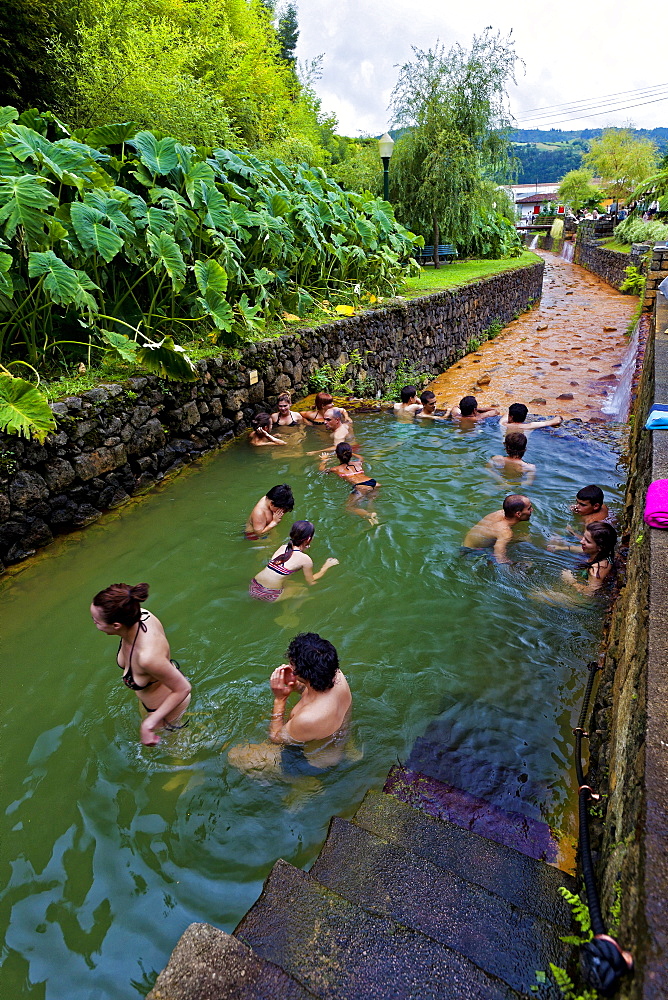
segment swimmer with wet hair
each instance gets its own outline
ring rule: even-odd
[[[328,768],[338,763],[344,755],[353,698],[348,683],[340,668],[338,654],[333,644],[316,633],[301,633],[293,638],[287,650],[287,662],[276,668],[271,675],[269,684],[273,697],[273,706],[269,721],[268,743],[233,746],[228,755],[229,763],[243,771],[264,771],[279,768],[285,777],[320,776]],[[299,700],[289,712],[287,702],[293,693],[299,693]]]
[[[286,512],[291,512],[294,508],[294,499],[291,488],[286,484],[280,484],[270,489],[265,496],[260,499],[253,509],[247,521],[244,534],[247,540],[256,540],[278,525]]]
[[[581,550],[587,558],[586,564],[580,572],[584,577],[585,582],[578,581],[576,574],[569,570],[562,571],[562,579],[584,594],[590,594],[599,590],[610,576],[614,569],[614,552],[617,541],[617,532],[611,525],[600,521],[589,522],[581,538]]]
[[[256,600],[272,603],[289,595],[284,589],[287,578],[298,571],[302,570],[307,584],[312,585],[325,575],[329,568],[338,565],[338,558],[327,558],[318,572],[313,572],[313,562],[308,553],[315,531],[314,525],[308,521],[296,521],[291,528],[288,542],[278,548],[265,567],[252,580],[249,586],[249,595]]]
[[[331,435],[333,443],[330,447],[315,451],[307,452],[307,456],[319,454],[324,458],[326,455],[335,451],[337,445],[345,441],[351,437],[353,432],[351,421],[346,422],[344,418],[346,412],[337,407],[329,408],[325,413],[325,427]]]
[[[111,585],[94,596],[90,609],[91,617],[97,630],[120,639],[116,662],[122,670],[122,681],[136,696],[145,713],[140,726],[140,738],[143,745],[152,746],[160,742],[159,730],[175,731],[185,727],[180,721],[191,700],[191,684],[181,671],[178,663],[170,658],[170,648],[161,622],[149,611],[140,607],[149,594],[149,584],[143,583],[132,586],[122,583]]]
[[[282,393],[278,396],[277,403],[277,411],[271,414],[272,422],[274,426],[278,426],[295,427],[301,425],[303,421],[301,414],[291,410],[291,397],[289,393]]]
[[[420,396],[421,407],[416,411],[415,416],[419,418],[423,418],[435,420],[445,420],[449,418],[451,413],[451,407],[441,412],[436,412],[436,395],[430,390],[425,390]]]
[[[413,415],[419,410],[421,405],[417,397],[417,387],[412,385],[402,387],[400,391],[400,403],[395,402],[393,409],[396,414],[406,414]]]
[[[332,408],[334,402],[331,394],[327,392],[318,392],[315,397],[315,410],[311,411],[302,411],[301,416],[309,423],[316,426],[324,426],[325,422],[325,415],[327,411]],[[343,415],[343,419],[346,423],[350,422],[350,417],[345,409],[339,408]]]
[[[371,478],[364,472],[361,457],[354,453],[351,444],[344,442],[336,445],[335,454],[339,461],[339,465],[327,469],[328,462],[334,459],[333,455],[321,456],[320,471],[335,474],[349,482],[352,488],[347,503],[348,509],[352,512],[367,519],[374,525],[378,523],[378,516],[374,512],[370,512],[358,506],[357,501],[363,498],[368,500],[380,485],[375,479]]]
[[[557,427],[561,425],[564,418],[560,415],[544,420],[526,422],[526,418],[528,414],[528,409],[525,404],[515,403],[509,406],[508,416],[501,417],[500,424],[503,434],[516,433],[527,433],[527,431],[548,427]]]
[[[505,498],[502,508],[486,516],[468,531],[463,543],[463,550],[475,550],[493,547],[493,553],[498,563],[510,563],[506,550],[508,544],[513,538],[513,528],[519,523],[529,521],[533,511],[532,503],[526,496],[516,494],[512,494]]]
[[[488,461],[488,466],[494,472],[498,471],[523,476],[523,485],[531,485],[535,478],[536,466],[523,460],[527,445],[527,437],[522,433],[514,432],[506,435],[504,440],[505,456],[495,455]],[[505,486],[505,481],[498,476],[497,477]]]
[[[254,446],[285,446],[286,442],[270,433],[272,426],[272,419],[270,414],[263,412],[255,415],[251,421],[251,430],[249,434],[249,443]]]
[[[595,522],[609,522],[610,518],[609,508],[604,501],[604,493],[599,486],[593,484],[582,488],[577,492],[575,501],[570,510],[581,518],[585,528]],[[580,544],[567,543],[565,539],[553,535],[547,548],[553,551],[568,550],[575,552],[581,552]],[[581,538],[582,531],[578,531],[573,525],[568,524],[566,529],[569,534],[579,539]]]
[[[473,426],[477,423],[489,417],[498,415],[498,408],[479,405],[475,396],[465,396],[460,400],[459,404],[452,407],[450,413],[451,419],[458,422],[463,430]]]

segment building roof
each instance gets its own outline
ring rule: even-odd
[[[536,193],[520,197],[516,199],[516,204],[539,204],[552,201],[558,201],[558,192],[554,191],[543,193]]]

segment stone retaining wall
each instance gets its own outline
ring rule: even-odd
[[[79,529],[178,468],[245,431],[253,414],[273,407],[280,392],[290,390],[297,399],[309,393],[308,377],[325,363],[337,366],[357,350],[364,361],[350,371],[382,390],[392,380],[403,359],[425,372],[440,373],[465,353],[470,338],[479,337],[496,321],[504,325],[542,295],[543,261],[458,288],[418,299],[403,301],[315,329],[303,329],[276,339],[248,345],[232,360],[224,357],[198,362],[199,380],[194,383],[171,383],[152,376],[131,378],[124,384],[104,385],[51,405],[59,426],[43,445],[0,434],[0,570],[30,556],[60,532]]]
[[[668,398],[668,336],[662,332],[668,325],[668,303],[661,295],[655,323],[657,330],[648,335],[629,451],[629,474],[623,519],[626,529],[622,542],[629,547],[624,585],[615,604],[591,726],[590,783],[603,794],[603,810],[593,830],[593,842],[597,849],[602,905],[608,921],[612,921],[617,894],[621,904],[619,929],[610,926],[622,946],[634,952],[636,975],[623,981],[619,1000],[658,1000],[668,995],[668,974],[664,957],[668,951],[668,921],[665,914],[668,895],[668,726],[668,690],[665,679],[668,644],[666,610],[668,603],[668,532],[648,528],[643,521],[644,500],[649,481],[668,476],[668,432],[643,430],[650,403]]]

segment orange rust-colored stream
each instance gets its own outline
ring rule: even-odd
[[[601,419],[601,407],[618,383],[620,366],[628,344],[625,334],[638,301],[635,296],[622,295],[593,274],[554,255],[542,253],[546,263],[542,298],[539,306],[510,323],[498,337],[483,344],[479,351],[468,355],[432,382],[430,388],[436,393],[439,406],[451,405],[470,393],[483,405],[499,405],[503,411],[511,402],[525,402],[532,413],[549,415],[562,414],[564,418]]]

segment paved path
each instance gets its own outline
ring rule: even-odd
[[[504,409],[512,402],[525,402],[532,413],[551,415],[561,413],[566,418],[601,419],[601,407],[617,383],[619,370],[627,347],[626,332],[638,302],[635,296],[622,295],[593,274],[550,253],[541,253],[546,263],[542,300],[539,306],[512,322],[497,338],[482,345],[479,351],[467,356],[434,381],[431,387],[437,395],[439,405],[450,405],[470,393],[485,405],[499,404]],[[573,399],[558,399],[562,394],[572,394]]]

